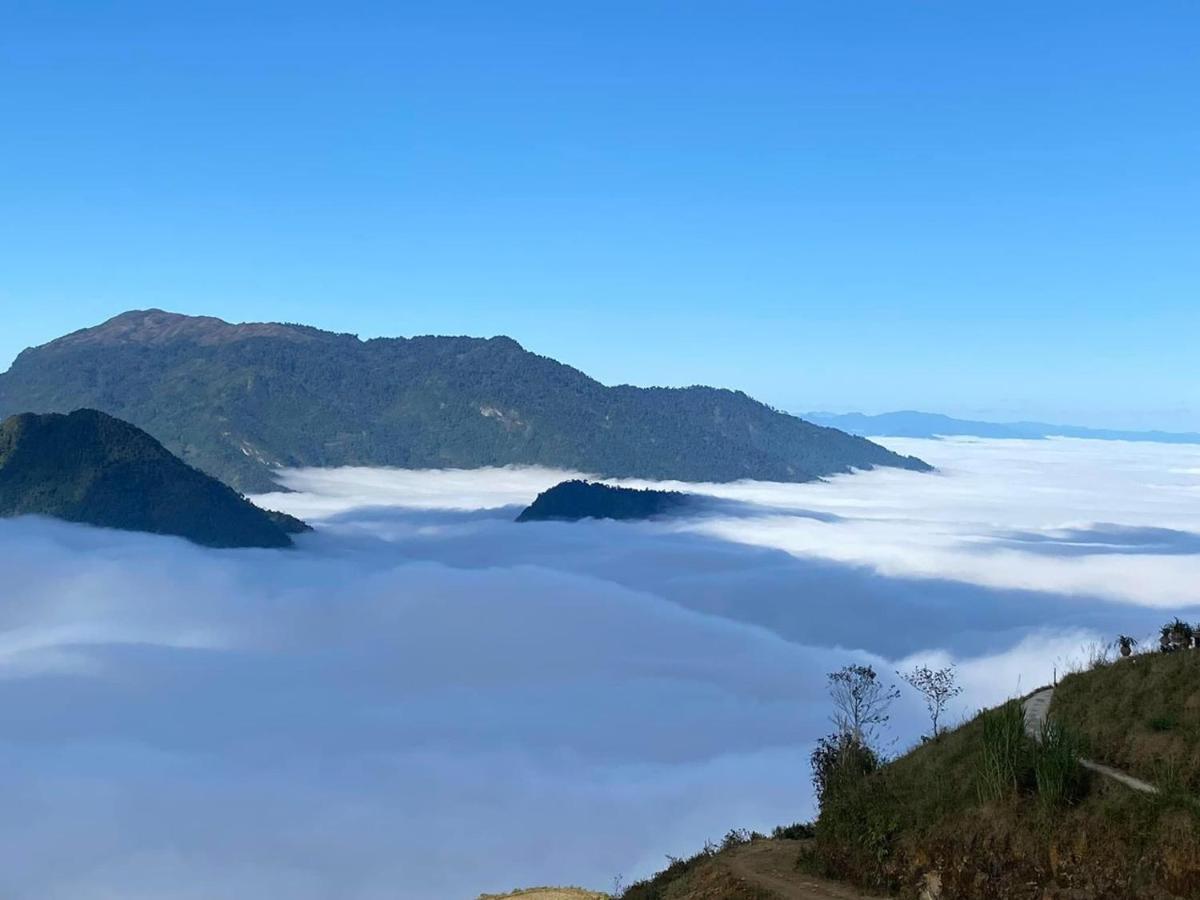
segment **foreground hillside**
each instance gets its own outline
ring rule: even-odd
[[[1168,790],[1200,798],[1200,650],[1165,654],[1143,654],[1119,664],[1098,667],[1090,672],[1066,676],[1055,691],[1053,709],[1079,732],[1092,756]]]
[[[367,340],[296,325],[231,323],[152,310],[130,313],[22,353],[0,381],[0,415],[24,411],[64,412],[81,407],[97,408],[145,429],[184,460],[246,492],[273,490],[271,466],[383,465],[415,468],[537,464],[609,476],[725,482],[744,478],[796,482],[877,465],[927,470],[923,462],[893,453],[869,441],[780,413],[738,392],[702,387],[678,389],[604,386],[575,369],[526,351],[509,338],[424,337]]]
[[[810,851],[811,841],[777,836],[748,835],[731,832],[720,846],[711,846],[692,858],[672,861],[669,867],[654,877],[634,885],[619,895],[621,900],[874,900],[874,896],[863,892],[851,885],[814,875],[797,864]]]
[[[288,516],[259,509],[229,487],[179,461],[151,437],[130,424],[93,410],[80,410],[67,415],[16,415],[0,423],[0,516],[41,515],[111,528],[181,536],[200,544],[217,547],[290,547],[290,533],[306,530],[306,525]]]
[[[518,890],[503,894],[484,894],[479,896],[477,900],[534,900],[607,900],[608,895],[597,892],[576,888],[547,888],[534,888]]]
[[[1200,746],[1200,649],[1104,663],[1067,678],[1053,693],[1047,727],[1032,740],[1020,700],[986,712],[869,774],[851,773],[826,789],[820,815],[806,840],[789,842],[732,833],[723,846],[700,853],[625,891],[625,900],[770,900],[879,894],[914,900],[1120,900],[1200,897],[1200,803],[1195,792]],[[1077,764],[1078,756],[1111,766],[1127,765],[1156,781],[1157,793],[1143,793]],[[741,859],[770,859],[771,879],[756,878]],[[790,869],[778,860],[790,854]]]

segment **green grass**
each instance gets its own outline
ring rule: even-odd
[[[1142,654],[1064,678],[1054,694],[1053,713],[1079,733],[1087,743],[1090,757],[1157,784],[1165,778],[1183,792],[1200,795],[1200,651],[1192,650],[1168,654],[1156,653]]]
[[[1052,809],[1077,802],[1086,792],[1087,782],[1086,773],[1079,762],[1084,750],[1083,744],[1074,731],[1057,719],[1048,719],[1041,728],[1039,738],[1033,749],[1033,767],[1038,799],[1046,809]]]
[[[976,775],[977,790],[981,801],[997,801],[1016,795],[1021,788],[1028,766],[1031,750],[1025,729],[1024,714],[1020,701],[1012,700],[994,709],[981,714],[982,743]]]
[[[1014,896],[1043,896],[1041,888],[1072,886],[1080,896],[1133,897],[1200,896],[1200,804],[1180,793],[1151,797],[1083,771],[1076,760],[1086,744],[1075,723],[1056,707],[1038,742],[1028,739],[1019,700],[984,712],[937,740],[923,744],[824,803],[815,828],[816,838],[803,863],[808,871],[915,898],[926,872],[938,871],[945,896],[967,900]],[[1096,672],[1076,676],[1085,683]],[[1039,885],[1039,891],[1029,895],[1029,885]]]
[[[1026,735],[1021,701],[1014,700],[979,715],[933,741],[925,742],[879,769],[834,781],[797,863],[799,870],[858,884],[872,892],[918,900],[927,875],[938,873],[943,899],[992,900],[1003,898],[1200,898],[1200,800],[1188,786],[1195,770],[1189,762],[1196,745],[1200,650],[1099,665],[1065,679],[1056,692],[1048,723],[1036,744]],[[728,885],[705,882],[712,872],[705,863],[723,858],[717,845],[688,860],[674,860],[665,872],[634,887],[628,900],[699,900],[737,896]],[[1076,759],[1085,748],[1089,757],[1120,766],[1120,752],[1133,751],[1134,772],[1164,790],[1151,796],[1082,770]],[[1164,745],[1173,751],[1164,755],[1148,751]],[[808,837],[809,829],[794,826],[796,836]]]

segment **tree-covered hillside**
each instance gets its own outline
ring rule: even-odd
[[[517,518],[517,522],[546,521],[575,521],[587,518],[630,520],[651,518],[679,510],[693,498],[682,492],[626,488],[578,480],[570,480],[561,483],[539,494],[531,504]]]
[[[509,338],[425,337],[367,340],[301,326],[270,324],[232,325],[219,320],[152,311],[131,312],[22,353],[0,381],[0,416],[22,411],[64,412],[81,407],[97,408],[142,427],[186,461],[244,491],[270,490],[272,466],[388,465],[414,468],[538,464],[608,476],[719,482],[748,478],[796,482],[857,468],[892,466],[925,471],[924,462],[893,453],[867,440],[781,414],[739,392],[706,387],[668,388],[606,387],[573,368],[529,352]]]
[[[176,459],[154,439],[130,424],[93,410],[80,410],[68,415],[19,414],[0,423],[0,516],[41,515],[118,529],[182,536],[200,544],[218,547],[287,547],[292,543],[289,534],[308,529],[304,524],[288,516],[259,509],[229,487]]]

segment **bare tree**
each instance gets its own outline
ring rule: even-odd
[[[835,709],[832,719],[839,734],[850,736],[861,746],[874,746],[880,730],[888,722],[890,705],[901,695],[895,685],[886,685],[879,678],[872,666],[848,665],[828,675],[828,687]]]
[[[932,721],[933,735],[935,739],[940,735],[939,720],[949,701],[961,693],[962,688],[956,684],[956,676],[953,665],[934,670],[924,664],[913,668],[910,672],[901,674],[901,677],[924,697]]]

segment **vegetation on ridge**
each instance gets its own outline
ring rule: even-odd
[[[1049,717],[1036,740],[1029,735],[1021,700],[1010,700],[932,738],[890,762],[881,761],[869,744],[854,739],[853,717],[843,715],[845,691],[834,693],[839,731],[813,753],[821,813],[811,828],[795,826],[770,838],[742,832],[685,860],[672,860],[665,870],[625,891],[625,900],[703,900],[718,896],[749,900],[806,895],[801,888],[811,873],[907,900],[1110,900],[1200,898],[1200,801],[1196,797],[1193,766],[1200,737],[1200,652],[1166,652],[1112,659],[1107,653],[1094,655],[1087,670],[1071,674],[1056,688]],[[793,894],[731,879],[742,839],[794,853]],[[1141,793],[1081,767],[1081,754],[1109,765],[1128,766],[1148,777],[1163,773],[1163,760],[1169,760],[1176,777],[1156,783],[1159,793]],[[877,677],[831,683],[832,687],[854,683],[879,697]]]
[[[687,504],[691,498],[682,492],[626,488],[579,480],[568,480],[560,483],[538,495],[530,506],[522,511],[516,521],[520,522],[541,521],[575,521],[586,518],[629,520],[644,519],[669,513]]]
[[[275,490],[272,466],[381,465],[418,468],[537,464],[614,477],[693,481],[730,481],[744,478],[796,482],[860,468],[891,466],[927,471],[920,459],[899,456],[872,442],[778,412],[740,392],[703,387],[673,388],[606,387],[576,369],[527,351],[509,338],[425,337],[366,340],[295,325],[230,323],[151,310],[130,313],[22,353],[0,380],[0,416],[21,411],[65,412],[82,407],[96,408],[142,427],[185,461],[245,492]]]
[[[1054,693],[1053,710],[1077,730],[1095,758],[1154,784],[1172,786],[1200,798],[1200,650],[1184,652],[1145,653],[1063,678]]]
[[[0,423],[0,516],[42,515],[104,527],[181,536],[200,544],[217,547],[286,547],[292,544],[289,534],[308,529],[304,523],[285,514],[261,510],[229,487],[181,462],[145,433],[131,425],[94,410],[80,410],[67,415],[16,415]]]

